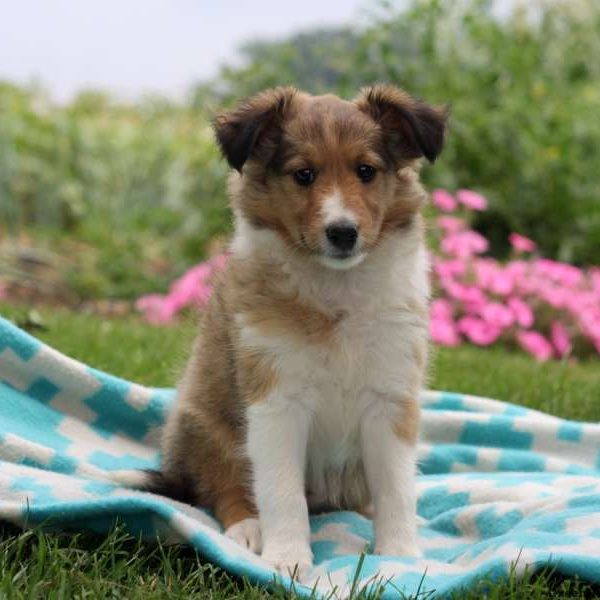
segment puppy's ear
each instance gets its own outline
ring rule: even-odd
[[[281,134],[283,120],[288,112],[297,92],[293,87],[279,87],[264,91],[245,101],[234,110],[218,114],[215,118],[213,124],[217,141],[230,166],[241,172],[244,163],[251,157],[267,162],[271,159],[276,150]]]
[[[431,106],[412,97],[401,89],[391,85],[377,85],[362,90],[355,102],[360,110],[372,117],[382,128],[387,149],[394,159],[416,159],[424,156],[432,164],[443,149],[447,117],[447,110]]]

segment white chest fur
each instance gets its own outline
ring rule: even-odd
[[[309,301],[328,310],[339,311],[342,316],[330,341],[326,344],[301,344],[294,335],[265,336],[242,323],[242,343],[269,352],[276,360],[279,383],[267,401],[275,412],[300,404],[310,417],[305,463],[305,483],[313,504],[359,506],[364,505],[368,497],[361,457],[360,422],[368,407],[382,396],[403,395],[409,371],[415,369],[415,345],[427,336],[426,324],[422,311],[428,296],[428,268],[426,252],[417,234],[402,238],[400,232],[397,238],[389,239],[362,264],[348,272],[324,273],[322,268],[292,264],[283,266],[292,271],[300,293]]]
[[[339,324],[334,343],[326,348],[300,347],[290,348],[289,354],[280,355],[281,371],[295,389],[304,391],[298,400],[306,405],[312,414],[311,426],[307,450],[306,484],[315,504],[328,504],[360,507],[366,505],[367,489],[361,460],[360,423],[366,411],[382,397],[393,395],[401,397],[406,387],[407,372],[414,368],[414,337],[422,338],[425,334],[423,320],[400,304],[385,309],[347,315]]]

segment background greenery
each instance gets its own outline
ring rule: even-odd
[[[64,258],[73,257],[77,259],[58,261],[57,268],[66,273],[72,285],[82,297],[131,297],[141,292],[165,287],[174,274],[204,254],[207,240],[227,226],[224,189],[226,166],[219,158],[207,118],[192,107],[172,105],[161,99],[148,99],[136,105],[119,105],[100,93],[85,93],[68,106],[55,106],[38,90],[25,90],[5,83],[0,90],[0,177],[0,221],[6,233],[29,232],[39,244]],[[55,264],[57,259],[44,253],[41,258]]]
[[[80,299],[100,296],[131,298],[144,292],[161,290],[188,265],[204,256],[210,239],[230,228],[225,195],[226,166],[218,155],[209,126],[212,111],[267,86],[292,83],[313,92],[332,91],[351,98],[359,87],[377,81],[391,81],[432,102],[450,104],[452,116],[447,148],[436,166],[423,172],[430,187],[473,188],[488,196],[492,208],[474,224],[493,241],[493,253],[501,258],[507,249],[506,236],[512,229],[535,239],[546,256],[581,264],[600,264],[600,60],[600,4],[595,0],[576,0],[530,5],[507,16],[496,17],[491,0],[411,0],[402,9],[380,2],[357,27],[303,33],[279,42],[251,42],[242,48],[243,65],[223,67],[217,79],[197,85],[186,104],[173,104],[159,97],[124,106],[99,93],[84,93],[68,106],[56,106],[38,89],[22,89],[6,83],[0,86],[0,242],[4,237],[4,271],[21,274],[28,261],[7,248],[6,239],[25,241],[66,277],[68,285]]]

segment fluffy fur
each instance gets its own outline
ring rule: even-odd
[[[235,225],[229,264],[217,283],[179,389],[177,401],[164,431],[162,473],[154,474],[151,488],[186,495],[188,500],[212,509],[230,537],[258,552],[279,570],[302,573],[311,563],[308,510],[363,509],[372,502],[377,553],[418,556],[414,480],[419,418],[418,396],[424,376],[427,348],[428,264],[420,213],[426,196],[418,180],[418,163],[421,156],[433,161],[442,149],[446,114],[389,85],[366,89],[351,103],[332,96],[313,97],[286,87],[266,91],[215,120],[216,139],[234,170],[229,186]],[[355,247],[341,253],[327,237],[326,228],[340,224],[357,229]],[[311,171],[312,182],[299,182],[297,173]],[[363,164],[374,169],[374,177],[365,179]]]

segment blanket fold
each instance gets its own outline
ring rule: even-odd
[[[325,596],[335,588],[338,598],[349,594],[361,554],[367,550],[360,570],[358,588],[389,580],[383,597],[397,598],[399,591],[409,594],[428,592],[442,596],[473,583],[485,576],[504,577],[513,566],[517,573],[552,565],[558,572],[600,584],[600,425],[568,421],[503,402],[461,394],[429,391],[423,393],[424,429],[419,451],[421,474],[418,479],[419,536],[425,557],[419,560],[367,554],[373,539],[372,522],[356,513],[340,512],[311,517],[311,530],[315,565],[304,585],[295,584],[296,592],[309,596],[313,587]],[[107,532],[118,518],[132,533],[190,544],[209,560],[227,570],[257,583],[271,583],[274,575],[266,563],[222,535],[220,525],[205,511],[164,498],[125,487],[135,479],[136,470],[159,466],[158,431],[173,398],[174,390],[149,388],[108,375],[65,356],[0,318],[0,518],[24,526],[37,525]]]

